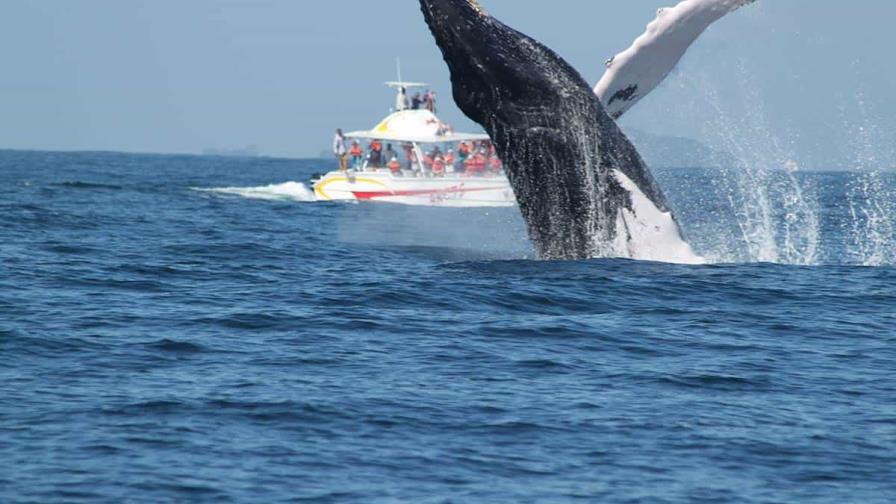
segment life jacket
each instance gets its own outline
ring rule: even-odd
[[[350,153],[352,157],[360,157],[364,154],[359,144],[355,143],[356,144],[353,144],[351,148]]]
[[[453,153],[447,153],[445,157],[445,164],[453,166],[455,161],[455,158]]]
[[[382,150],[382,145],[379,141],[376,141],[372,142],[371,147],[370,147],[372,151],[379,152]]]
[[[491,170],[496,173],[500,171],[502,167],[502,163],[500,159],[496,156],[491,157]]]
[[[396,159],[392,159],[388,164],[387,166],[390,171],[394,174],[399,173],[401,170],[401,166],[400,162]]]
[[[475,174],[483,172],[485,170],[486,162],[484,157],[480,154],[475,154],[469,158],[465,164],[466,166],[466,172]]]
[[[425,166],[430,167],[432,166],[434,161],[431,155],[427,154],[424,155],[423,163]]]

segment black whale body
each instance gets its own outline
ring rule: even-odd
[[[466,115],[484,127],[492,139],[505,167],[538,257],[542,259],[583,259],[606,256],[631,256],[618,247],[618,235],[627,231],[628,222],[618,219],[621,208],[636,214],[631,195],[612,172],[618,170],[631,180],[660,212],[669,212],[665,197],[637,151],[608,114],[590,86],[569,64],[547,47],[484,13],[473,0],[420,0],[422,11],[450,70],[454,101]],[[681,238],[675,219],[669,219],[675,228],[672,233]]]

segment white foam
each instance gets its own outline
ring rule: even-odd
[[[279,184],[273,184],[265,186],[249,187],[196,188],[193,190],[212,193],[237,196],[250,199],[271,200],[282,200],[304,202],[315,202],[314,192],[303,183],[295,182],[287,182]]]
[[[816,184],[801,175],[797,153],[793,152],[793,137],[774,128],[763,105],[769,101],[761,94],[761,87],[743,61],[736,65],[741,86],[717,87],[715,76],[702,73],[677,76],[681,85],[693,90],[694,103],[689,107],[683,106],[681,112],[689,121],[702,123],[700,140],[713,151],[718,169],[711,184],[706,188],[727,202],[732,217],[688,226],[697,247],[711,262],[722,263],[764,262],[777,264],[816,265],[822,260],[822,209]]]

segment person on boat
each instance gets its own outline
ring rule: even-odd
[[[431,172],[432,170],[433,165],[434,161],[432,152],[428,152],[424,154],[424,156],[423,163],[426,170]]]
[[[363,156],[363,150],[357,140],[353,140],[351,146],[350,151],[350,155],[352,159],[352,168],[356,170],[360,168]]]
[[[480,151],[468,158],[466,164],[466,174],[469,176],[482,176],[486,168],[485,151]]]
[[[396,111],[403,111],[409,108],[408,100],[405,87],[400,87],[399,92],[396,99]]]
[[[416,92],[411,101],[411,108],[414,110],[419,110],[423,101],[419,92]]]
[[[445,156],[445,161],[446,167],[448,172],[454,173],[455,169],[455,155],[453,149],[449,148]]]
[[[421,169],[419,165],[419,158],[416,150],[412,150],[411,155],[409,160],[410,170],[415,176],[421,176],[422,174]]]
[[[397,158],[398,156],[397,152],[393,150],[392,143],[388,144],[384,153],[384,159],[386,160],[390,160],[393,158]]]
[[[425,96],[426,109],[434,114],[436,110],[435,105],[435,93],[430,90],[427,90]]]
[[[502,163],[500,159],[497,155],[493,155],[490,159],[490,168],[492,175],[496,176],[500,174],[502,170]]]
[[[409,143],[405,143],[401,146],[405,154],[406,164],[408,170],[413,170],[416,157],[414,151],[413,144]]]
[[[464,141],[461,141],[458,147],[458,154],[461,164],[465,166],[471,151],[468,143]]]
[[[374,168],[378,168],[383,166],[383,159],[382,144],[379,140],[375,139],[370,143],[370,151],[368,157],[369,165]]]
[[[393,176],[402,176],[401,164],[396,156],[392,156],[387,166]]]
[[[444,158],[440,153],[436,153],[433,160],[432,171],[434,177],[444,177],[446,169],[446,163]]]
[[[343,131],[339,127],[336,131],[333,142],[333,151],[339,162],[339,172],[347,172],[347,153]]]

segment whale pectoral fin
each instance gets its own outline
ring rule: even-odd
[[[688,49],[710,25],[726,15],[758,0],[683,0],[673,7],[659,9],[655,20],[648,24],[645,32],[637,38],[629,48],[610,59],[604,74],[594,90],[612,117],[619,118],[640,100],[657,88],[676,66]]]

